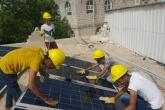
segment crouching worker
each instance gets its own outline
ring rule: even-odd
[[[112,61],[110,54],[106,53],[103,51],[99,49],[96,49],[93,53],[93,59],[98,63],[94,64],[86,69],[79,71],[78,72],[78,73],[83,74],[89,75],[87,76],[86,77],[86,78],[95,82],[100,78],[103,79],[110,81],[111,79],[109,75],[110,75],[108,71],[109,71]],[[95,70],[95,74],[94,72],[90,72],[90,70]]]
[[[121,87],[126,87],[128,91],[129,95],[123,95],[124,92],[120,92],[115,96],[117,97],[100,97],[99,99],[103,101],[105,101],[105,103],[115,103],[116,98],[117,99],[122,102],[122,103],[125,107],[125,109],[123,110],[160,110],[164,102],[163,96],[162,95],[156,84],[148,79],[147,79],[141,75],[137,72],[132,72],[130,76],[128,73],[129,72],[125,66],[121,65],[114,65],[111,69],[111,71],[112,81]]]
[[[61,65],[64,61],[65,60],[65,56],[62,50],[58,49],[53,49],[48,51],[49,56],[44,56],[42,49],[35,47],[29,47],[25,48],[22,48],[14,50],[8,53],[0,59],[0,71],[1,75],[7,86],[6,106],[6,110],[10,110],[10,109],[12,106],[12,101],[14,98],[15,102],[19,97],[21,93],[21,91],[17,82],[17,72],[21,72],[27,69],[29,69],[29,73],[28,86],[29,88],[33,93],[47,104],[50,105],[55,105],[59,102],[58,101],[47,97],[42,94],[39,90],[35,83],[37,73],[39,72],[41,65],[45,65],[46,68],[52,68],[59,69]]]

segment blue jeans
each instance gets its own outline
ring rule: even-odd
[[[11,74],[7,75],[9,74],[3,74],[1,71],[0,74],[5,83],[6,83],[7,87],[7,88],[6,103],[6,105],[5,103],[6,108],[11,108],[12,106],[12,100],[14,99],[16,102],[21,94],[21,91],[17,82],[17,74],[15,73],[16,74]]]
[[[136,103],[136,110],[155,110],[151,108],[150,104],[140,97],[138,95]],[[128,106],[129,104],[130,96],[125,95],[121,95],[123,96],[120,96],[119,100],[124,106]]]

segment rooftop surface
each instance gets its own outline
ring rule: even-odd
[[[149,58],[145,58],[127,49],[120,46],[109,41],[105,42],[96,41],[92,41],[87,37],[86,37],[82,39],[81,37],[76,37],[78,38],[72,38],[56,40],[59,47],[60,48],[64,50],[67,56],[81,60],[90,62],[95,63],[93,59],[92,58],[92,50],[95,48],[103,49],[105,51],[109,52],[112,56],[113,60],[115,63],[124,64],[132,71],[140,71],[145,73],[141,73],[148,78],[151,78],[158,86],[162,92],[164,97],[165,97],[165,84],[164,86],[165,78],[165,67],[163,64],[159,64],[159,63]],[[23,76],[20,78],[19,79],[19,83],[22,91],[24,91],[27,86],[28,80],[28,70],[21,75]],[[4,45],[2,46],[17,47],[24,47],[26,43],[19,43],[17,44],[12,44]],[[4,109],[5,97],[5,93],[2,97],[1,95],[0,105],[0,109]],[[1,55],[5,55],[5,50],[7,50],[6,52],[11,49],[6,49],[0,48],[0,50],[4,50],[2,53],[1,51]],[[163,110],[165,109],[164,107]]]

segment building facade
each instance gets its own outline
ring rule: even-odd
[[[104,0],[55,0],[55,1],[59,6],[60,12],[63,18],[64,17],[66,16],[69,21],[70,26],[71,24],[72,29],[74,32],[75,36],[86,36],[96,34],[100,27],[104,24],[105,14]]]
[[[61,13],[62,17],[67,17],[67,19],[68,19],[75,36],[85,36],[92,35],[96,34],[99,30],[107,21],[105,21],[106,12],[108,12],[111,10],[121,9],[129,7],[139,6],[142,5],[146,5],[156,3],[162,1],[160,0],[56,0],[54,1],[58,4],[60,13]]]

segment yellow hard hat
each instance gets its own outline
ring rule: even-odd
[[[52,17],[48,12],[44,12],[43,15],[43,19],[51,19]]]
[[[97,58],[101,58],[105,56],[104,52],[102,50],[96,49],[93,53],[93,58],[96,59]]]
[[[118,80],[120,78],[127,73],[128,69],[123,65],[114,65],[113,67],[112,65],[111,71],[111,75],[113,83],[114,82]]]
[[[52,61],[54,65],[56,68],[57,69],[58,69],[62,66],[61,65],[64,61],[65,60],[65,56],[64,52],[60,49],[52,49],[48,51],[49,57]]]

